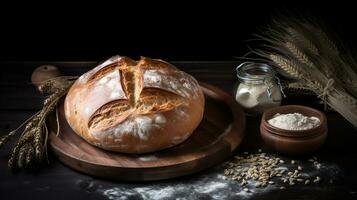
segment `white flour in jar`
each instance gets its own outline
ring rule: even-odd
[[[319,125],[320,124],[320,120],[316,117],[312,116],[313,117],[307,117],[300,113],[296,113],[282,114],[278,113],[272,117],[268,122],[271,125],[278,128],[288,130],[304,130],[311,129]]]
[[[272,87],[272,92],[271,97],[269,96],[267,91],[268,87],[263,84],[261,85],[257,85],[247,84],[242,83],[238,86],[235,98],[238,103],[245,108],[248,112],[253,113],[262,113],[266,110],[273,107],[279,106],[281,102],[282,96],[280,90],[276,87]]]

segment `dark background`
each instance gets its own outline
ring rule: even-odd
[[[136,58],[141,55],[169,60],[232,60],[234,56],[241,56],[247,52],[246,41],[252,38],[252,33],[260,32],[256,28],[267,26],[272,16],[281,13],[296,14],[321,18],[330,28],[344,39],[350,45],[357,46],[355,23],[356,17],[355,5],[339,2],[282,2],[238,1],[233,3],[219,4],[215,2],[195,3],[185,4],[181,2],[171,2],[165,3],[163,2],[157,5],[140,3],[125,4],[121,3],[109,3],[100,6],[95,4],[87,3],[79,5],[58,5],[54,3],[50,5],[32,5],[15,5],[12,11],[2,6],[1,27],[0,59],[9,61],[34,60],[50,60],[54,61],[73,60],[88,60],[99,61],[116,54],[125,55]]]
[[[193,60],[172,62],[177,66],[191,74],[199,80],[223,88],[226,92],[230,92],[235,82],[234,67],[238,65],[238,61],[228,61],[210,62],[214,60],[233,60],[235,56],[241,56],[248,51],[245,41],[252,38],[252,33],[259,32],[257,28],[266,26],[272,17],[279,13],[295,14],[320,18],[350,45],[357,47],[356,13],[355,6],[341,2],[276,2],[270,1],[265,3],[248,0],[235,2],[231,4],[204,3],[196,5],[170,2],[158,5],[138,3],[130,5],[111,2],[101,6],[87,2],[80,5],[59,5],[56,1],[47,6],[43,1],[37,5],[32,0],[28,5],[19,2],[11,8],[0,4],[0,61],[40,61],[38,62],[0,62],[0,135],[7,134],[42,107],[43,98],[30,82],[30,77],[34,68],[40,65],[49,63],[58,66],[65,75],[79,75],[95,66],[97,62],[60,62],[80,60],[100,61],[116,54],[125,55],[137,58],[141,55],[168,60]],[[53,157],[49,165],[37,173],[22,172],[13,174],[6,166],[11,145],[0,149],[0,199],[88,199],[106,199],[102,191],[112,188],[123,188],[129,192],[138,187],[148,187],[144,184],[115,182],[95,178],[78,173],[63,165]],[[329,136],[318,158],[341,171],[336,175],[333,171],[322,174],[322,185],[318,185],[295,187],[285,191],[275,190],[254,196],[258,199],[357,199],[356,170],[355,148],[357,139],[356,130],[337,113],[328,112]],[[247,139],[244,139],[247,150],[255,150],[261,147],[265,148],[259,138],[259,118],[251,118],[247,124]],[[150,185],[158,190],[168,185],[182,184],[189,185],[197,184],[206,175],[216,177],[219,172],[214,170],[195,175],[165,182],[157,182]],[[316,99],[302,101],[294,96],[288,96],[289,102],[317,107]],[[330,176],[336,176],[336,181],[332,184],[327,181]],[[189,187],[182,196],[187,196],[193,190]],[[238,190],[234,190],[237,186],[230,188],[233,196]],[[203,193],[202,199],[209,199],[209,195]],[[198,62],[198,60],[210,60]]]

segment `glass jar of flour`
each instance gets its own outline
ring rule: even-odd
[[[276,73],[273,68],[269,65],[263,63],[245,62],[240,64],[236,69],[239,82],[235,89],[235,98],[238,103],[244,108],[248,114],[254,114],[252,115],[262,114],[266,110],[272,107],[280,106],[281,102],[283,93],[278,77],[276,77]]]

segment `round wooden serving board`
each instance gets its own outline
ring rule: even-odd
[[[77,135],[70,127],[66,121],[63,108],[63,103],[59,107],[59,120],[60,130],[58,136],[56,134],[57,127],[54,119],[50,120],[51,133],[50,136],[50,144],[54,152],[63,163],[72,168],[81,172],[92,175],[111,179],[137,181],[158,180],[171,178],[194,173],[220,163],[230,156],[232,152],[236,149],[244,137],[245,119],[244,112],[231,96],[220,89],[208,84],[200,83],[205,95],[205,110],[204,117],[198,128],[194,132],[186,141],[174,147],[152,153],[144,154],[125,154],[107,151],[91,145]]]

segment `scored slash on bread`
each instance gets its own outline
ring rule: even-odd
[[[155,88],[146,88],[141,92],[141,97],[136,107],[136,114],[149,114],[154,113],[165,112],[174,109],[174,108],[179,106],[184,103],[185,103],[185,98],[171,92]]]
[[[175,93],[157,88],[144,88],[142,67],[148,69],[154,66],[143,65],[143,62],[139,62],[138,65],[133,66],[129,65],[119,66],[109,66],[97,72],[97,75],[104,76],[102,75],[111,71],[116,70],[120,73],[122,87],[128,99],[126,100],[118,100],[105,104],[94,113],[89,121],[88,126],[91,131],[104,130],[110,128],[123,121],[132,114],[138,115],[151,114],[169,111],[182,104],[185,102],[185,98]],[[106,116],[112,116],[109,118]]]
[[[141,57],[139,62],[123,56],[116,56],[111,58],[79,77],[69,90],[64,103],[65,116],[69,124],[74,131],[89,143],[104,149],[125,153],[146,153],[170,147],[179,144],[188,138],[199,124],[203,117],[204,107],[204,97],[203,92],[198,83],[193,77],[165,61]]]
[[[129,102],[129,104],[133,107],[135,107],[136,103],[137,103],[140,97],[140,94],[143,88],[143,74],[138,66],[127,66],[129,67],[121,68],[120,71],[121,79],[121,83],[128,98]]]
[[[116,100],[118,101],[111,102],[107,104],[106,104],[95,112],[89,122],[88,125],[91,129],[99,129],[102,127],[111,127],[125,120],[130,114],[131,108],[127,101],[128,100]],[[112,117],[107,117],[110,116]]]

